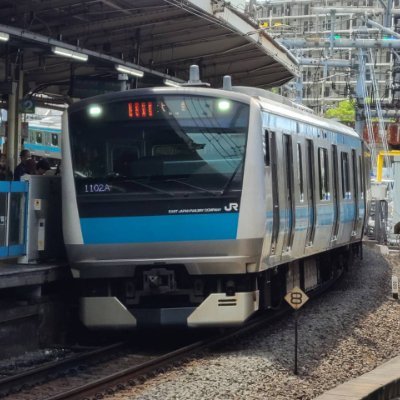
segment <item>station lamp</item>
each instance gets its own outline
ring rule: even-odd
[[[88,59],[88,55],[83,53],[81,53],[68,49],[55,46],[52,47],[52,52],[57,55],[58,55],[71,58],[80,61],[87,61]]]
[[[144,76],[144,72],[140,70],[129,67],[122,65],[117,65],[119,64],[115,65],[116,70],[119,72],[131,75],[138,77],[142,77]]]
[[[9,40],[10,36],[9,34],[4,32],[0,32],[0,41],[7,42]]]
[[[175,81],[168,79],[164,79],[164,81],[163,81],[165,85],[173,87],[181,87],[181,84]]]

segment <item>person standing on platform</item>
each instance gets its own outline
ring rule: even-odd
[[[9,168],[7,164],[7,160],[5,154],[0,154],[0,181],[11,180],[12,180],[13,175]]]
[[[31,157],[30,151],[26,149],[25,149],[20,152],[20,156],[21,162],[17,166],[14,171],[14,181],[19,181],[22,175],[29,173],[27,167],[27,161],[32,158]]]
[[[50,165],[47,159],[42,159],[38,161],[36,165],[36,174],[39,175],[54,175],[54,174],[51,169]]]

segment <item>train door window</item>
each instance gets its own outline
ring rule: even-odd
[[[270,166],[270,135],[268,130],[265,130],[263,140],[264,159],[265,163],[266,166]]]
[[[339,209],[340,205],[339,200],[339,190],[338,167],[338,154],[336,145],[332,145],[332,156],[333,178],[333,185],[334,207],[334,218],[335,218],[334,222],[333,235],[335,239],[338,235],[339,225]]]
[[[51,145],[54,146],[58,146],[58,134],[52,133],[51,136]]]
[[[365,189],[364,184],[364,176],[362,160],[361,156],[359,156],[359,173],[360,191],[360,198],[363,199],[364,199],[364,193]]]
[[[347,199],[351,197],[350,188],[349,165],[348,154],[345,152],[341,152],[341,164],[342,184],[342,193],[343,199]]]
[[[357,165],[356,150],[352,149],[352,163],[353,181],[353,185],[354,197],[357,201],[358,197],[358,181],[357,176],[358,178],[357,169]]]
[[[35,139],[36,143],[41,144],[43,141],[43,136],[41,131],[35,131]]]
[[[304,202],[304,191],[303,172],[302,149],[300,143],[297,143],[297,167],[298,165],[297,172],[298,176],[299,194],[300,202]]]
[[[318,158],[319,178],[319,182],[320,200],[330,200],[329,183],[329,178],[328,157],[328,153],[327,149],[319,147],[318,152]]]
[[[354,211],[355,215],[354,220],[353,230],[356,231],[357,227],[357,223],[359,215],[358,204],[358,199],[359,195],[358,184],[357,162],[356,151],[355,149],[352,149],[351,153],[352,159],[352,177],[353,181],[354,203]]]
[[[286,176],[286,187],[287,207],[289,212],[288,223],[289,227],[288,232],[286,243],[286,247],[289,248],[291,247],[293,238],[293,227],[295,223],[294,219],[295,215],[294,211],[293,190],[293,161],[292,140],[291,135],[283,135],[284,143],[285,154]]]
[[[308,246],[312,244],[314,238],[315,228],[316,213],[315,206],[315,195],[314,184],[315,180],[314,163],[314,148],[312,140],[307,139],[307,184],[308,184],[307,188],[309,208],[309,227],[307,231],[307,235],[306,242]]]
[[[270,132],[270,149],[271,165],[272,187],[273,216],[273,224],[271,242],[271,254],[275,254],[278,238],[280,226],[280,211],[279,206],[278,183],[278,167],[277,156],[276,137],[275,132]]]

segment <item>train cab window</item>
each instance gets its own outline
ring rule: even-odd
[[[132,165],[137,159],[138,161],[138,156],[139,152],[137,147],[135,146],[119,145],[115,145],[112,149],[112,168],[113,172],[119,176],[129,176],[131,173]]]
[[[266,166],[270,166],[270,135],[268,130],[265,130],[263,138],[263,142],[264,158],[265,164]]]
[[[347,199],[351,198],[350,186],[349,165],[348,154],[344,152],[341,152],[341,165],[342,185],[342,193],[343,199]]]
[[[328,153],[327,149],[323,148],[318,148],[318,160],[319,176],[319,180],[320,200],[330,200],[329,183],[329,176],[328,157]]]
[[[87,196],[88,182],[107,184],[107,191],[101,193],[131,194],[140,198],[171,198],[175,196],[228,196],[237,195],[242,189],[246,144],[249,127],[249,105],[238,101],[228,100],[222,102],[219,98],[200,95],[185,94],[179,95],[157,95],[151,92],[150,97],[139,97],[132,102],[122,98],[118,101],[106,101],[102,103],[103,113],[100,119],[89,114],[86,108],[78,109],[69,113],[69,127],[73,168],[78,193]]]
[[[303,170],[302,151],[301,144],[297,142],[297,159],[298,169],[297,167],[298,181],[300,198],[300,202],[304,202],[304,189],[303,174]]]
[[[52,135],[51,133],[51,145],[54,146],[58,146],[59,142],[58,137],[58,135],[53,133]]]

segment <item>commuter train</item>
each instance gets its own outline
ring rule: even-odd
[[[41,120],[29,122],[28,137],[24,141],[24,148],[29,150],[34,158],[46,158],[55,162],[60,160],[61,156],[61,129],[60,118],[56,117],[48,117]]]
[[[61,158],[61,127],[60,118],[54,117],[48,117],[41,120],[35,121],[30,121],[28,124],[28,137],[24,139],[23,148],[29,150],[35,159],[45,158],[53,163],[57,163]],[[2,153],[6,152],[5,146],[6,142],[5,137],[0,137],[0,149]]]
[[[81,320],[88,327],[94,329],[181,325],[192,327],[219,327],[240,325],[257,311],[279,306],[286,293],[296,285],[308,293],[314,292],[342,271],[351,255],[360,250],[366,209],[368,150],[353,129],[318,116],[264,90],[229,86],[225,90],[204,87],[156,88],[137,89],[90,98],[73,104],[63,118],[63,163],[62,174],[64,239],[73,275],[79,284]]]

